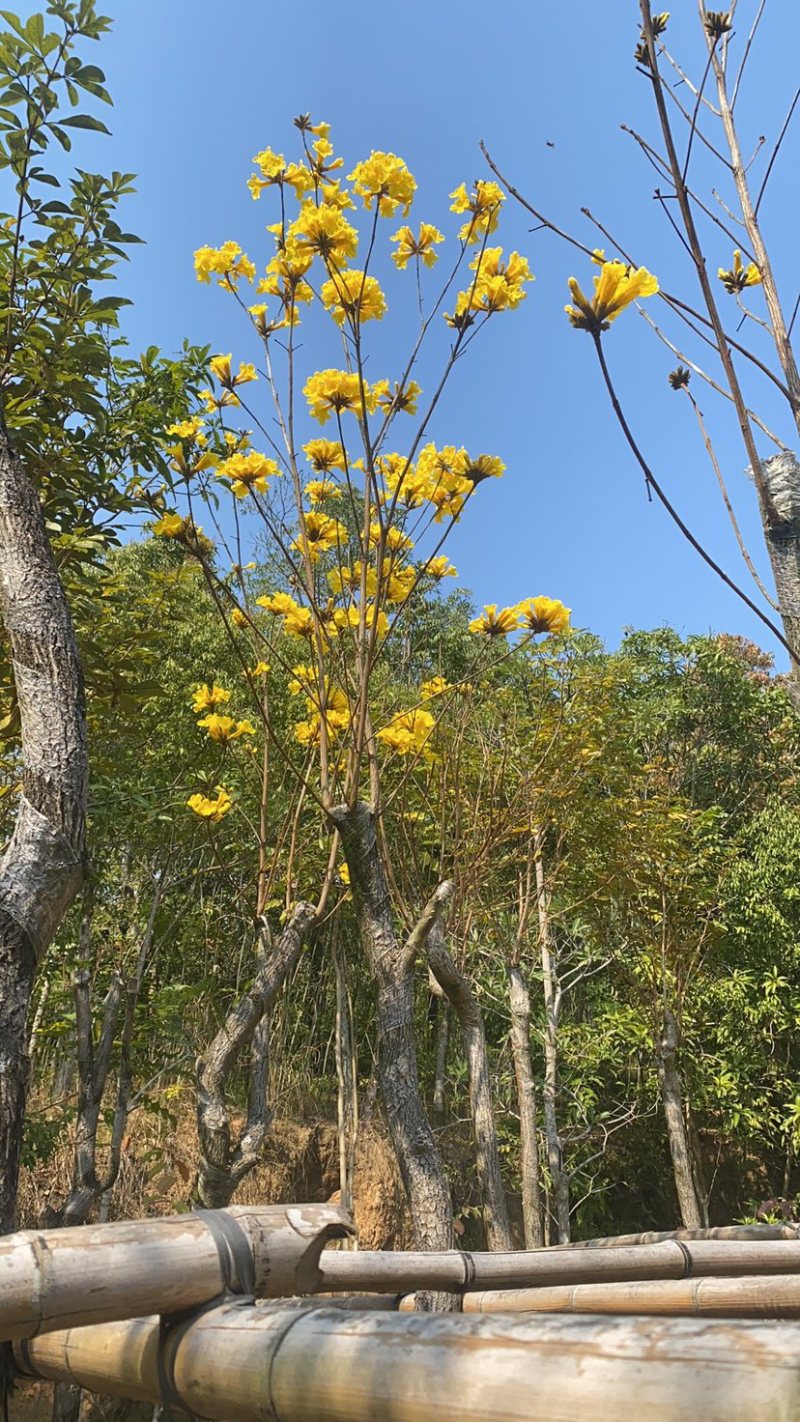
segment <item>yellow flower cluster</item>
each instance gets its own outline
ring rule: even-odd
[[[208,284],[213,276],[217,276],[219,285],[234,291],[237,287],[239,279],[243,278],[252,282],[256,272],[255,265],[250,261],[236,242],[227,240],[218,250],[209,246],[203,246],[194,253],[195,272],[198,280]]]
[[[502,247],[487,247],[473,259],[469,267],[476,273],[471,286],[458,294],[454,316],[447,318],[451,325],[459,326],[472,313],[482,313],[491,314],[502,311],[515,309],[527,295],[523,285],[534,280],[527,259],[517,252],[511,252],[504,263]]]
[[[196,713],[216,711],[218,707],[228,702],[231,697],[231,692],[215,684],[211,685],[204,683],[198,685],[193,692],[192,709]]]
[[[323,305],[329,310],[337,324],[343,325],[346,318],[352,325],[372,319],[381,319],[387,309],[384,294],[376,278],[354,269],[344,269],[322,284],[320,295]]]
[[[432,224],[421,222],[416,237],[410,226],[404,225],[392,236],[391,241],[398,244],[397,250],[392,253],[392,259],[400,270],[405,269],[412,258],[417,258],[429,268],[433,266],[439,258],[434,246],[445,241],[443,234]]]
[[[393,154],[373,150],[368,159],[358,164],[347,177],[357,195],[361,197],[367,209],[371,209],[377,201],[380,216],[392,216],[401,206],[405,215],[409,211],[416,188],[416,182],[402,159]]]
[[[288,593],[280,592],[256,598],[256,604],[274,615],[283,618],[284,631],[289,635],[310,639],[313,635],[313,620],[311,610],[303,607]]]
[[[252,735],[256,734],[256,729],[249,720],[237,721],[231,716],[211,712],[197,722],[198,726],[206,730],[209,738],[220,744],[226,745],[245,735]]]
[[[377,732],[377,738],[397,754],[403,756],[411,754],[422,754],[427,760],[430,756],[430,749],[428,743],[436,723],[435,717],[429,712],[421,708],[411,710],[399,713],[383,728]]]
[[[634,301],[657,293],[659,289],[657,278],[643,267],[636,269],[619,261],[603,261],[599,275],[594,278],[595,295],[591,300],[585,296],[575,278],[570,278],[568,282],[574,304],[566,305],[565,310],[573,326],[597,335],[608,327],[626,307]]]
[[[211,822],[216,822],[220,820],[231,810],[233,803],[230,793],[223,786],[216,786],[216,798],[212,799],[199,793],[193,794],[186,803],[188,808],[201,818]]]
[[[320,437],[310,441],[303,446],[303,450],[313,470],[318,473],[324,474],[336,469],[344,470],[346,466],[345,452],[341,443]]]
[[[232,354],[214,356],[209,363],[210,371],[225,389],[232,390],[237,386],[257,380],[258,376],[254,364],[247,362],[240,362],[238,373],[233,375],[231,366]]]
[[[350,410],[362,419],[365,413],[373,413],[377,406],[378,394],[367,381],[362,383],[357,373],[331,369],[315,372],[307,381],[303,393],[308,403],[311,415],[321,424],[325,424],[333,413],[339,414]]]
[[[719,267],[718,276],[729,294],[738,294],[748,287],[762,284],[762,278],[758,268],[752,261],[746,265],[742,263],[741,253],[738,249],[734,251],[732,268],[728,270]]]
[[[315,668],[303,665],[293,667],[293,680],[289,682],[290,694],[305,696],[307,718],[295,724],[295,736],[298,742],[304,745],[317,744],[320,739],[323,719],[329,740],[333,740],[349,726],[351,717],[347,696],[341,689],[333,686],[327,677],[321,688]]]
[[[269,478],[281,477],[281,470],[274,460],[255,451],[244,452],[238,451],[222,461],[217,468],[217,477],[229,480],[232,491],[237,498],[243,498],[252,492],[266,494]]]
[[[457,214],[470,214],[458,233],[459,240],[474,243],[496,230],[501,206],[505,199],[505,194],[495,181],[478,181],[470,191],[464,183],[451,194],[451,211]]]
[[[499,609],[496,604],[485,605],[483,614],[470,622],[469,631],[490,637],[504,637],[517,630],[524,628],[534,633],[566,634],[570,626],[570,610],[557,600],[540,596],[526,599],[515,605]]]
[[[294,551],[303,552],[306,543],[311,561],[316,561],[320,555],[334,547],[347,547],[347,529],[336,519],[316,510],[312,510],[302,514],[302,524],[305,535],[305,542],[301,533],[293,540],[291,547]]]

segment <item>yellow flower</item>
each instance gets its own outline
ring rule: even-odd
[[[323,282],[320,294],[323,305],[329,310],[337,324],[342,325],[347,317],[353,324],[356,320],[363,322],[372,319],[381,319],[386,310],[386,300],[377,279],[360,271],[348,269],[337,273],[336,277]]]
[[[416,238],[410,226],[404,225],[389,239],[399,244],[397,250],[392,253],[392,259],[400,270],[406,269],[410,258],[417,257],[428,267],[432,267],[438,259],[438,254],[435,249],[435,245],[444,241],[444,236],[433,224],[421,222]]]
[[[192,694],[192,710],[196,713],[207,711],[214,711],[221,705],[230,700],[231,692],[222,688],[215,683],[211,686],[205,683],[197,686]]]
[[[385,547],[393,552],[410,551],[414,546],[413,540],[400,528],[396,526],[390,526],[384,530],[383,534]],[[380,541],[382,531],[379,522],[374,522],[370,524],[369,535],[369,540],[372,546],[377,547]]]
[[[342,862],[337,869],[338,876],[342,884],[349,887],[351,883],[350,873],[349,868],[346,862]]]
[[[732,270],[718,269],[718,276],[729,294],[736,294],[751,286],[761,284],[762,278],[757,266],[752,262],[744,266],[741,259],[741,253],[737,248],[733,255],[733,265]]]
[[[494,312],[516,308],[526,295],[522,285],[534,280],[527,259],[517,252],[510,252],[507,262],[502,262],[503,248],[487,248],[469,264],[476,274],[472,287],[458,295],[456,305],[456,315],[460,316],[469,311]]]
[[[232,491],[236,497],[241,498],[254,491],[262,494],[266,493],[269,478],[280,477],[282,471],[274,460],[254,451],[245,453],[240,451],[233,454],[219,464],[216,476],[230,480]]]
[[[374,412],[377,398],[368,383],[364,381],[364,399],[362,403],[361,384],[357,373],[332,369],[317,372],[308,378],[303,392],[308,402],[311,415],[322,424],[326,423],[332,412],[352,411],[362,418],[365,412]]]
[[[211,822],[216,822],[222,819],[232,808],[233,802],[229,792],[221,786],[216,786],[217,795],[215,799],[211,799],[199,793],[193,794],[186,803],[188,807],[197,815]]]
[[[313,562],[322,553],[337,545],[346,545],[348,536],[346,528],[337,520],[325,514],[313,510],[303,514],[302,518],[309,554]],[[299,533],[290,546],[295,551],[304,551],[303,537]]]
[[[523,626],[537,633],[564,634],[570,629],[570,609],[566,608],[562,602],[542,596],[522,600],[517,609]]]
[[[310,441],[303,446],[303,450],[309,462],[314,470],[319,473],[326,473],[334,469],[344,470],[346,466],[345,454],[341,443],[337,441],[331,441],[321,437]]]
[[[658,293],[659,287],[657,279],[643,267],[635,269],[619,261],[603,262],[599,275],[594,278],[595,293],[591,302],[584,294],[575,278],[570,278],[568,283],[575,304],[566,305],[565,310],[573,326],[599,335],[633,301]]]
[[[339,180],[320,184],[319,199],[320,203],[334,207],[340,210],[356,209],[348,190],[341,188]]]
[[[238,373],[233,377],[231,369],[231,354],[216,356],[210,360],[209,365],[212,372],[221,385],[229,390],[238,385],[257,380],[258,376],[254,365],[248,362],[240,363]]]
[[[380,216],[390,216],[401,206],[405,215],[409,211],[416,188],[416,182],[402,159],[393,154],[373,150],[368,159],[359,163],[348,177],[357,195],[363,199],[365,206],[369,211],[377,200]]]
[[[184,518],[176,513],[165,513],[153,526],[153,533],[168,538],[179,538],[184,531],[185,523]]]
[[[423,565],[423,569],[427,575],[438,581],[445,577],[453,577],[458,576],[457,569],[453,566],[445,555],[438,555],[430,560],[427,565]]]
[[[464,183],[450,195],[452,200],[450,210],[457,214],[470,213],[470,218],[464,223],[459,232],[459,239],[472,243],[478,241],[484,234],[488,234],[496,230],[501,205],[505,200],[505,194],[496,183],[489,181],[478,181],[470,192]]]
[[[249,624],[248,617],[242,609],[235,607],[231,613],[231,620],[234,626],[240,629],[246,628]]]
[[[338,208],[330,206],[317,206],[312,200],[302,204],[299,215],[287,230],[287,245],[295,247],[300,255],[320,255],[328,264],[340,267],[355,256],[358,242],[358,234]]]
[[[447,691],[451,689],[451,685],[442,675],[438,675],[427,681],[421,684],[421,696],[423,700],[428,700],[444,694]]]
[[[418,708],[397,714],[388,725],[377,732],[377,738],[382,741],[399,755],[424,752],[428,741],[436,723],[433,715],[423,709]]]
[[[166,427],[166,434],[174,436],[182,440],[196,440],[201,433],[204,423],[201,416],[195,416]]]
[[[334,615],[335,624],[339,629],[357,631],[361,620],[360,607],[352,603],[347,609],[337,609]],[[382,609],[378,611],[376,630],[379,637],[387,636],[389,629],[388,617]],[[373,604],[368,604],[365,613],[365,627],[369,629],[376,623],[375,609]]]
[[[464,477],[470,480],[474,486],[488,478],[500,478],[505,471],[506,465],[496,456],[481,454],[474,460],[467,457],[466,467],[464,469]]]
[[[340,486],[330,479],[308,481],[304,491],[310,503],[315,506],[329,499],[341,499],[343,491]]]
[[[432,441],[420,451],[417,463],[417,474],[422,483],[423,497],[434,505],[437,511],[433,521],[440,522],[447,516],[457,518],[463,507],[466,498],[472,491],[474,484],[464,475],[468,460],[465,450],[450,446],[445,446],[438,450]]]
[[[253,678],[266,675],[270,670],[270,664],[263,660],[258,660],[254,667],[248,669],[249,675]]]
[[[255,735],[256,729],[249,720],[237,721],[230,716],[212,712],[197,722],[199,727],[205,729],[212,740],[221,744],[227,744],[245,735]]]
[[[482,634],[490,637],[505,636],[519,627],[520,623],[520,614],[517,607],[509,607],[503,608],[498,612],[496,604],[484,605],[484,614],[469,623],[469,630],[474,633]]]
[[[219,250],[205,245],[194,253],[194,264],[196,277],[200,282],[208,283],[214,274],[219,278],[218,284],[234,291],[241,276],[252,282],[256,270],[255,266],[242,251],[238,244],[232,241],[226,241]]]
[[[275,615],[282,616],[284,620],[284,629],[287,634],[309,638],[313,632],[313,620],[311,610],[300,606],[290,594],[281,592],[256,598],[256,604]]]
[[[394,390],[390,389],[390,382],[384,379],[376,383],[373,388],[373,392],[377,400],[377,405],[388,415],[400,411],[413,415],[417,413],[418,398],[421,393],[421,387],[416,381],[410,380],[402,385],[398,382],[394,382]]]

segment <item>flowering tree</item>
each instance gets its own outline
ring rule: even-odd
[[[436,888],[418,918],[398,930],[381,790],[388,761],[410,774],[437,755],[437,730],[449,697],[388,706],[386,667],[412,605],[456,572],[441,549],[483,484],[505,471],[500,458],[427,438],[443,390],[459,360],[490,319],[519,307],[531,276],[526,258],[491,244],[505,195],[494,182],[463,185],[451,195],[451,210],[462,218],[444,283],[429,297],[425,285],[446,238],[433,223],[402,224],[390,235],[393,264],[407,279],[419,308],[419,332],[392,378],[373,378],[364,329],[384,317],[388,302],[376,273],[385,219],[408,217],[416,183],[402,159],[379,151],[354,166],[344,187],[326,125],[295,119],[301,147],[297,162],[267,149],[257,155],[249,191],[275,202],[274,245],[262,273],[233,240],[195,253],[197,279],[216,282],[238,305],[261,354],[259,363],[222,354],[210,362],[216,384],[205,393],[204,408],[172,428],[173,501],[184,505],[161,512],[155,531],[179,542],[198,560],[239,654],[252,712],[246,720],[227,714],[228,688],[203,687],[198,695],[199,726],[235,754],[248,755],[258,733],[263,737],[260,822],[254,829],[262,866],[257,911],[266,903],[267,845],[275,842],[270,819],[272,761],[288,761],[296,784],[286,888],[287,909],[293,906],[292,874],[301,853],[299,834],[318,835],[320,820],[331,840],[314,913],[295,905],[289,924],[320,927],[332,888],[344,881],[351,886],[365,955],[376,988],[381,1090],[420,1245],[450,1245],[449,1194],[419,1092],[413,1026],[412,966],[450,903],[449,885]],[[521,630],[526,637],[567,628],[568,613],[561,603],[540,596],[500,610],[491,605],[472,625],[481,647]],[[252,528],[268,540],[275,566],[274,586],[261,591],[247,575]],[[311,369],[296,333],[302,316],[318,342],[336,341],[340,363]],[[210,795],[197,791],[189,808],[213,825],[236,808],[225,784]],[[276,733],[274,698],[280,685],[296,700],[292,748]],[[437,335],[447,337],[427,400],[415,375]],[[227,571],[194,518],[200,502],[207,502]],[[219,513],[215,506],[221,485],[232,495],[231,509]],[[252,398],[255,381],[266,389],[267,408]],[[354,224],[359,205],[364,215],[363,233]]]

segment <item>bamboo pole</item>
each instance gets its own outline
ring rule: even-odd
[[[141,1319],[55,1333],[15,1346],[18,1363],[31,1376],[55,1380],[71,1379],[90,1390],[168,1404],[220,1422],[368,1422],[390,1416],[393,1422],[443,1422],[458,1417],[474,1422],[583,1422],[589,1417],[613,1418],[617,1422],[713,1422],[795,1422],[800,1412],[800,1324],[712,1321],[504,1316],[402,1315],[384,1312],[345,1313],[337,1308],[268,1306],[246,1308],[226,1305],[170,1330],[159,1368],[159,1320]]]
[[[407,1293],[415,1290],[428,1289],[467,1293],[483,1290],[619,1281],[680,1279],[689,1275],[800,1274],[800,1240],[681,1240],[667,1239],[655,1244],[591,1249],[548,1249],[510,1253],[470,1253],[454,1251],[436,1253],[360,1251],[356,1254],[325,1252],[320,1262],[321,1280],[318,1291],[328,1293],[362,1291]]]
[[[208,1215],[188,1213],[160,1219],[17,1233],[0,1239],[0,1342],[30,1337],[47,1330],[198,1307],[218,1297],[228,1283],[240,1293],[250,1286],[257,1297],[312,1292],[320,1285],[319,1257],[326,1242],[355,1233],[348,1211],[327,1205],[312,1204],[294,1206],[236,1207],[213,1213],[213,1218],[239,1229],[247,1279],[237,1281],[226,1278],[226,1249],[218,1247]]]
[[[546,1313],[553,1312],[634,1315],[704,1316],[723,1318],[749,1317],[783,1319],[800,1318],[800,1274],[737,1277],[711,1277],[618,1283],[583,1284],[554,1287],[488,1291],[466,1295],[463,1304],[464,1313]],[[404,1309],[411,1306],[404,1299],[400,1306]]]
[[[800,1226],[788,1223],[774,1224],[756,1224],[747,1225],[718,1226],[704,1229],[690,1229],[682,1228],[672,1231],[654,1231],[616,1236],[595,1238],[590,1240],[573,1241],[568,1245],[555,1245],[552,1249],[595,1249],[599,1247],[624,1247],[642,1244],[652,1244],[675,1239],[686,1241],[701,1240],[746,1240],[761,1241],[785,1239],[792,1240],[800,1238]]]

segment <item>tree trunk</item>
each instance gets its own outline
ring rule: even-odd
[[[275,997],[296,962],[316,917],[314,906],[300,902],[271,950],[262,942],[267,929],[263,928],[258,967],[253,985],[228,1014],[205,1055],[197,1061],[197,1124],[201,1155],[197,1189],[198,1201],[207,1208],[226,1208],[243,1178],[256,1166],[271,1122],[267,1099],[269,1029],[268,1014]],[[232,1141],[230,1117],[225,1097],[226,1080],[241,1050],[251,1043],[251,1066],[247,1118],[238,1142]]]
[[[436,1001],[441,1004],[437,1037],[437,1044],[432,1101],[432,1118],[438,1126],[442,1126],[446,1118],[446,1073],[450,1031],[450,1014],[448,1004],[437,996]]]
[[[490,1250],[508,1251],[513,1248],[502,1176],[495,1118],[491,1089],[491,1078],[483,1017],[468,980],[457,968],[446,946],[443,923],[439,918],[431,926],[427,936],[427,955],[430,969],[457,1016],[461,1027],[468,1076],[470,1107],[476,1152],[476,1165],[482,1201],[487,1244]]]
[[[682,1224],[687,1228],[703,1228],[703,1213],[696,1195],[690,1149],[684,1116],[682,1083],[677,1065],[677,1054],[680,1038],[676,1019],[669,1009],[665,1009],[658,1053],[658,1068],[675,1184]]]
[[[21,724],[22,756],[22,788],[13,835],[0,861],[0,1233],[14,1230],[20,1149],[28,1081],[26,1022],[35,970],[82,883],[88,766],[82,674],[70,613],[49,546],[41,506],[4,429],[0,428],[0,613],[8,638]]]
[[[570,1192],[568,1175],[563,1166],[563,1150],[558,1128],[558,1033],[561,1005],[561,988],[557,974],[549,913],[549,896],[545,880],[541,850],[537,848],[535,859],[539,929],[539,941],[542,969],[545,1012],[544,1049],[545,1063],[545,1076],[543,1096],[543,1109],[548,1158],[559,1243],[568,1243],[570,1239]]]
[[[530,996],[527,984],[518,966],[510,963],[507,968],[510,1012],[510,1042],[514,1066],[520,1126],[520,1160],[521,1194],[526,1250],[544,1247],[539,1161],[536,1090],[530,1050]]]
[[[448,1249],[454,1247],[452,1209],[449,1191],[437,1145],[423,1105],[419,1084],[415,1036],[412,969],[417,947],[423,948],[429,921],[403,945],[398,939],[393,922],[388,888],[378,848],[374,816],[368,805],[360,802],[354,807],[338,806],[330,814],[341,836],[349,870],[361,942],[375,983],[378,1038],[378,1073],[389,1129],[409,1203],[416,1246],[421,1249]],[[431,907],[430,920],[436,917],[438,910]]]

